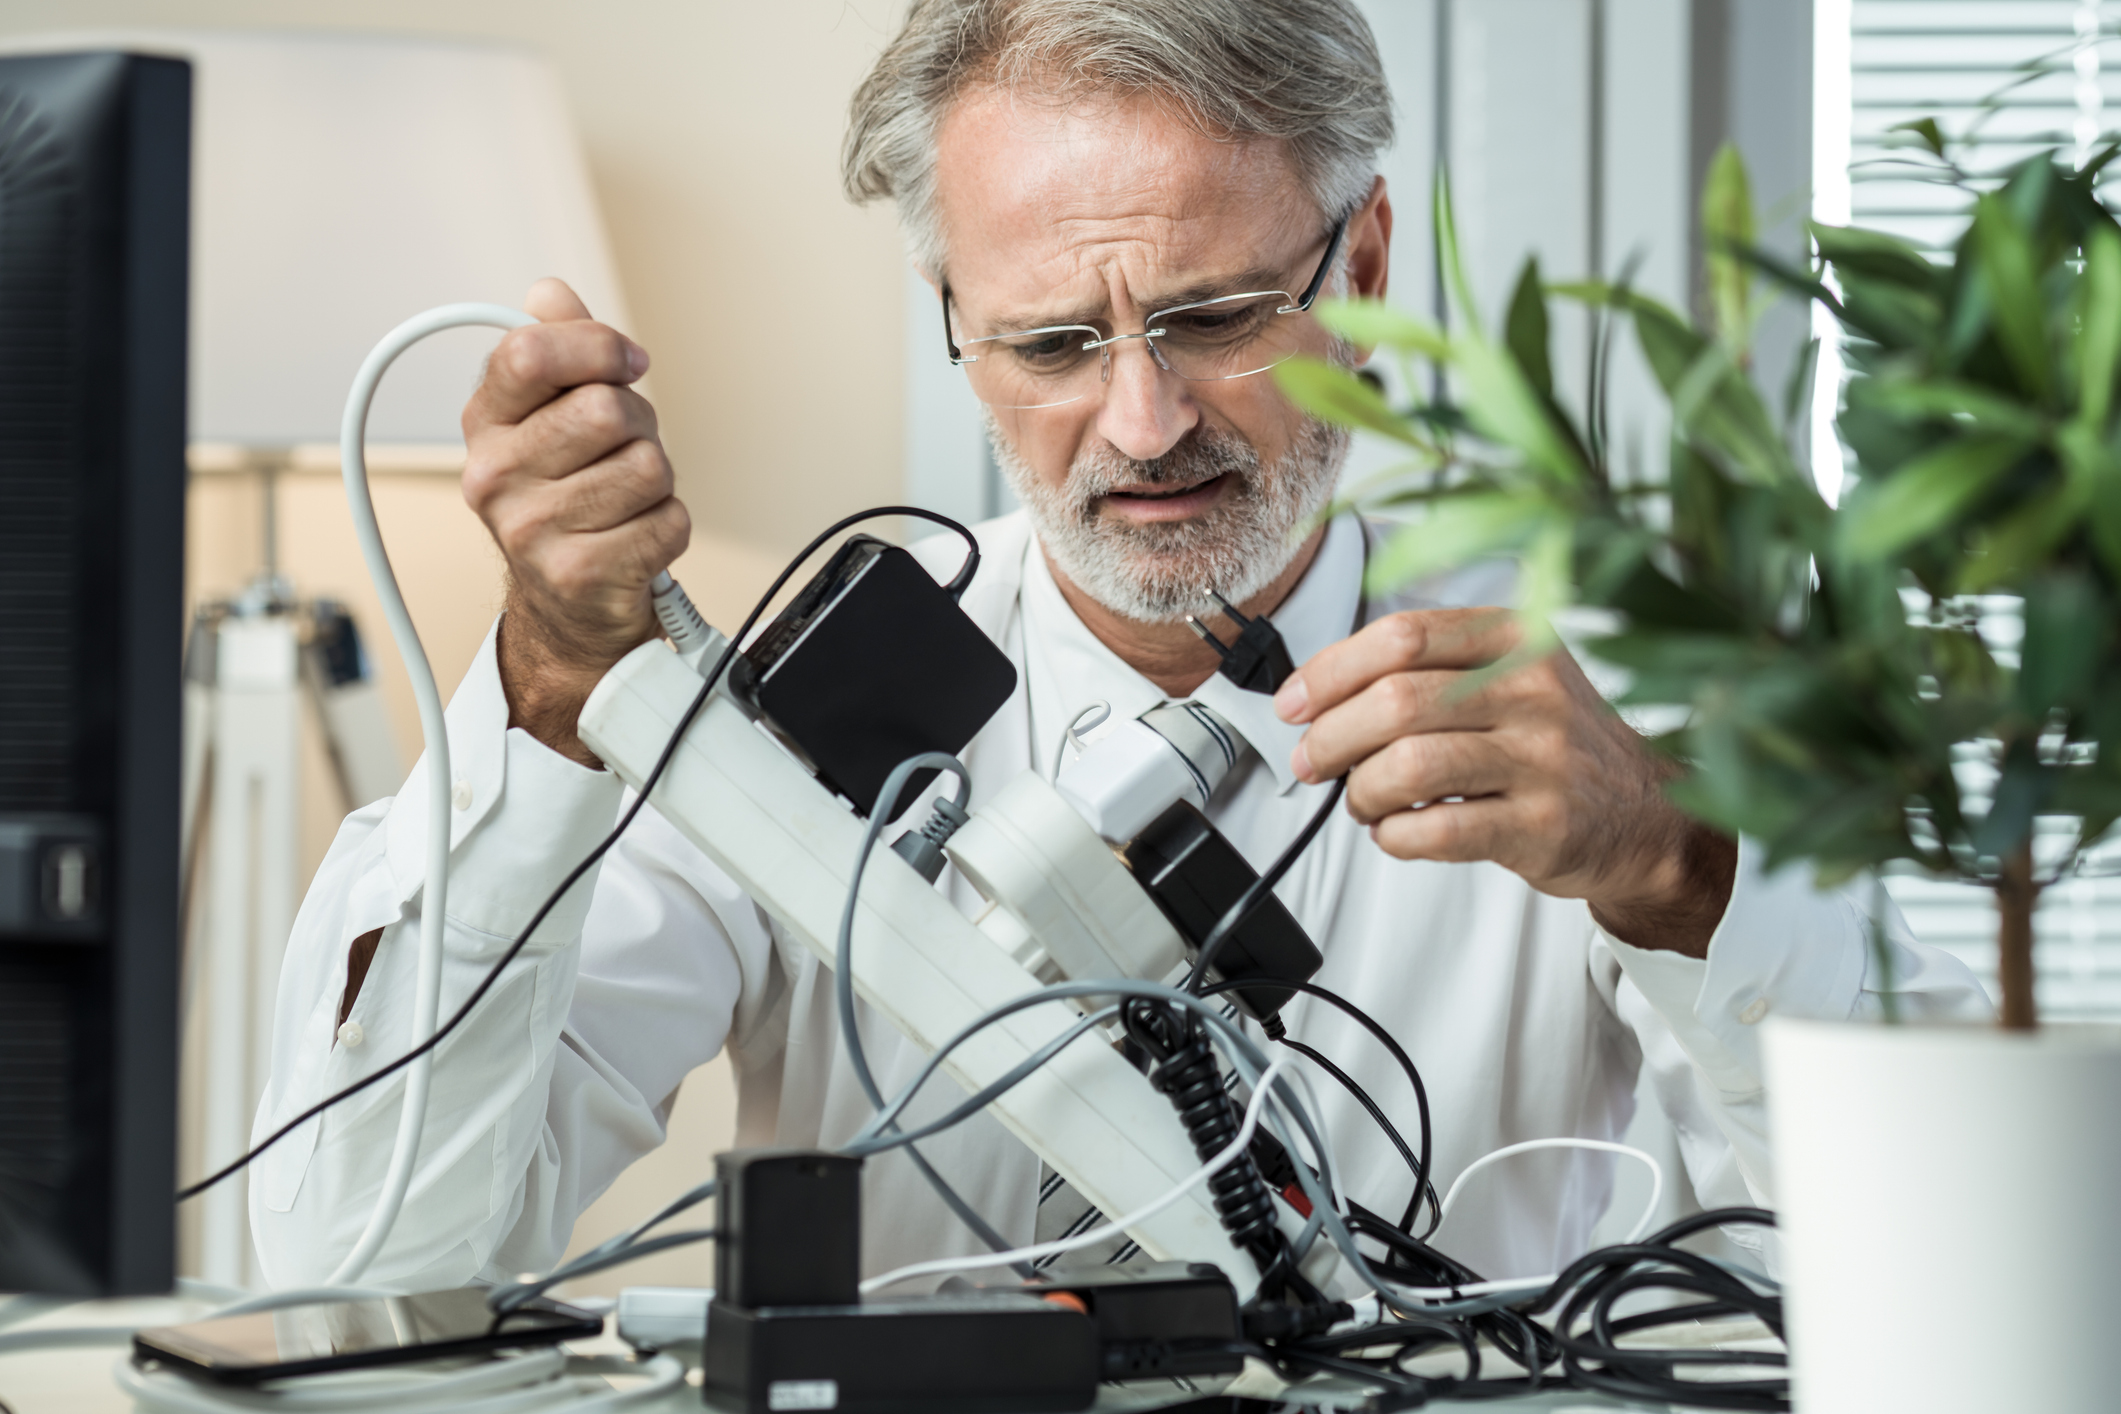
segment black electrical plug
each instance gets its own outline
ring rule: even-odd
[[[1355,1309],[1347,1302],[1333,1302],[1302,1306],[1291,1306],[1264,1302],[1256,1299],[1242,1309],[1242,1323],[1247,1340],[1263,1343],[1300,1339],[1327,1331],[1334,1325],[1353,1318]]]
[[[1186,622],[1201,639],[1216,651],[1221,660],[1220,674],[1241,689],[1271,695],[1296,671],[1284,641],[1267,617],[1248,618],[1213,589],[1206,592],[1240,631],[1234,643],[1226,645],[1195,616],[1187,615]]]

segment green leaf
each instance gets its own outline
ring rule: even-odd
[[[1946,140],[1934,116],[1917,119],[1893,125],[1886,130],[1890,133],[1907,132],[1915,134],[1932,154],[1941,159],[1946,159]]]
[[[2043,495],[2017,503],[1993,525],[1977,533],[1978,554],[1967,558],[1953,587],[1957,593],[1982,593],[2019,582],[2028,571],[2036,570],[2079,525],[2085,505],[2077,487],[2066,481]]]
[[[1438,167],[1433,197],[1436,256],[1440,273],[1467,327],[1476,332],[1481,328],[1478,312],[1461,260],[1458,235],[1447,170]]]
[[[1980,430],[2029,441],[2040,439],[2046,435],[2047,421],[2038,410],[1978,385],[1946,377],[1902,378],[1874,377],[1865,380],[1862,398],[1866,407],[1913,420],[1947,420],[1971,424]]]
[[[2050,354],[2045,331],[2045,310],[2031,238],[1999,195],[1987,193],[1977,200],[1972,236],[1979,271],[1993,301],[1990,313],[1998,339],[2024,392],[2045,403],[2051,392]]]
[[[2099,667],[2111,657],[2113,628],[2106,604],[2087,576],[2068,572],[2045,576],[2027,588],[2024,598],[2024,631],[2017,687],[2018,709],[2032,721],[2045,721],[2052,709],[2079,710],[2088,704]]]
[[[1376,300],[1327,299],[1316,301],[1311,312],[1324,327],[1360,346],[1406,349],[1436,361],[1448,361],[1451,351],[1448,337],[1433,325]]]
[[[2110,227],[2095,227],[2086,248],[2084,277],[2081,283],[2080,330],[2077,353],[2079,377],[2079,418],[2095,430],[2104,428],[2110,409],[2117,369],[2121,361],[2121,237]]]
[[[2090,501],[2091,538],[2111,578],[2121,583],[2121,456],[2110,444],[2106,456],[2093,472],[2096,482]]]
[[[1755,216],[1748,174],[1736,146],[1726,140],[1713,159],[1704,184],[1701,218],[1705,239],[1709,302],[1718,335],[1733,349],[1743,348],[1749,339],[1753,320],[1750,304],[1752,273],[1738,252],[1756,244]]]
[[[2031,743],[2021,738],[2010,744],[1988,813],[1974,831],[1973,846],[1982,856],[2002,858],[2030,835],[2035,817],[2042,812],[2055,783],[2055,773],[2039,764]]]
[[[1807,340],[1800,357],[1792,367],[1785,385],[1783,399],[1784,428],[1786,436],[1795,429],[1816,380],[1820,342],[1816,336]]]
[[[1538,261],[1535,256],[1526,260],[1511,299],[1506,318],[1505,342],[1529,382],[1543,397],[1552,398],[1553,384],[1549,350],[1549,326]]]
[[[1435,450],[1404,418],[1395,413],[1375,389],[1344,367],[1321,360],[1299,356],[1275,366],[1274,377],[1285,393],[1300,407],[1327,421],[1374,431],[1433,455]]]
[[[1465,392],[1465,408],[1470,419],[1484,435],[1521,453],[1534,469],[1569,485],[1581,484],[1586,472],[1573,444],[1555,424],[1550,405],[1539,396],[1513,358],[1494,345],[1469,338],[1459,344],[1459,369]]]
[[[1751,382],[1744,377],[1725,347],[1710,341],[1667,308],[1645,298],[1632,304],[1638,342],[1651,369],[1673,404],[1675,417],[1687,439],[1718,456],[1735,474],[1758,484],[1771,484],[1792,475],[1785,444]]]
[[[1521,561],[1518,612],[1527,629],[1524,641],[1528,646],[1535,636],[1533,629],[1546,630],[1550,617],[1571,603],[1573,528],[1566,516],[1549,515],[1535,533]]]
[[[1432,503],[1426,515],[1396,528],[1373,553],[1366,577],[1366,586],[1371,594],[1388,594],[1432,574],[1494,553],[1520,548],[1549,516],[1549,507],[1539,499],[1476,491]]]
[[[1947,276],[1919,250],[1905,240],[1886,233],[1858,227],[1838,227],[1814,223],[1808,227],[1822,257],[1844,277],[1852,272],[1931,294],[1940,292]]]
[[[1937,340],[1943,320],[1943,307],[1937,294],[1873,277],[1843,272],[1840,323],[1851,332],[1873,340],[1888,349],[1925,349]]]
[[[1851,498],[1843,523],[1844,548],[1857,558],[1878,559],[1894,556],[1912,543],[1951,523],[2031,448],[2017,439],[1971,436],[1953,440],[1897,469],[1890,476],[1864,483]]]

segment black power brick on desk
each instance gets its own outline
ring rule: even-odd
[[[1096,1326],[1101,1379],[1108,1381],[1173,1378],[1238,1373],[1245,1364],[1238,1348],[1245,1340],[1241,1311],[1230,1279],[1213,1264],[1171,1261],[1059,1274],[1040,1287],[984,1287],[962,1276],[945,1282],[943,1293],[1033,1291],[1045,1300],[1084,1310]]]
[[[908,552],[871,536],[857,534],[846,541],[731,667],[731,689],[828,786],[868,815],[890,772],[904,759],[926,752],[958,753],[1012,695],[1017,680],[1014,666]],[[914,776],[905,799],[916,800],[936,774],[930,770]]]
[[[718,1156],[717,1285],[703,1348],[703,1396],[715,1407],[751,1414],[830,1409],[838,1414],[1038,1414],[1085,1409],[1094,1401],[1101,1363],[1097,1328],[1081,1308],[1014,1291],[865,1303],[858,1297],[860,1160],[823,1151],[734,1152]]]

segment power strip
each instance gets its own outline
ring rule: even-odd
[[[829,964],[863,822],[761,732],[739,707],[717,692],[695,719],[650,798],[656,808],[788,930]],[[1110,1046],[1085,1038],[989,1106],[998,1119],[1104,1212],[1122,1215],[1146,1206],[1195,1172],[1200,1164],[1169,1102]],[[930,1052],[992,1009],[1038,988],[1038,980],[897,856],[879,847],[867,867],[855,928],[856,990],[905,1035]],[[699,690],[701,677],[659,641],[634,650],[604,677],[585,705],[578,727],[581,737],[622,779],[638,788]],[[1155,1259],[1213,1263],[1231,1276],[1240,1300],[1249,1299],[1259,1277],[1252,1259],[1231,1244],[1202,1185],[1129,1233]],[[1074,1007],[1058,1002],[1017,1013],[987,1028],[950,1054],[942,1068],[969,1093],[999,1079],[1080,1018]]]

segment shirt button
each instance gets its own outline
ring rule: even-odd
[[[349,1020],[340,1026],[337,1032],[337,1038],[342,1045],[350,1049],[360,1047],[365,1040],[365,1031],[359,1023]]]
[[[457,811],[466,811],[473,805],[474,791],[471,783],[465,780],[457,780],[452,791],[452,804]]]
[[[1756,1024],[1766,1016],[1770,1009],[1770,1002],[1764,997],[1758,997],[1739,1012],[1738,1019],[1741,1023],[1750,1026]]]

